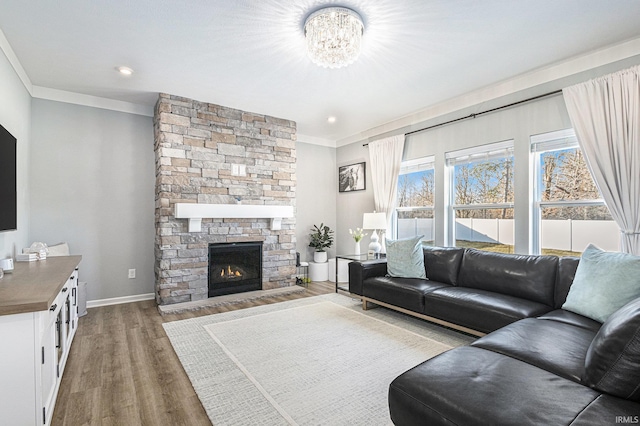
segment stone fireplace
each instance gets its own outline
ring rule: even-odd
[[[261,243],[262,268],[259,288],[270,289],[295,285],[296,267],[295,217],[274,217],[260,212],[295,208],[296,174],[296,124],[292,121],[238,110],[166,94],[161,94],[155,108],[154,129],[156,164],[155,256],[156,302],[162,305],[210,298],[209,281],[209,245],[240,243]],[[178,207],[184,208],[186,204],[196,204],[200,207],[226,207],[243,206],[244,215],[209,214],[193,220],[177,213]],[[262,217],[247,217],[246,209]],[[229,276],[229,281],[238,280]]]

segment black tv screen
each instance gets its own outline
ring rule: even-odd
[[[4,127],[0,125],[0,231],[17,230],[17,189],[16,185],[17,143],[16,138],[11,135]]]

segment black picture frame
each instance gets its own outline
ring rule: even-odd
[[[338,172],[338,186],[339,192],[349,192],[365,190],[366,188],[366,162],[361,162],[344,166],[340,166]]]

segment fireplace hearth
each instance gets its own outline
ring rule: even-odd
[[[262,242],[238,242],[236,243],[215,243],[209,244],[208,292],[208,297],[258,290],[262,290]]]

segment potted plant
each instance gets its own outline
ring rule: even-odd
[[[314,256],[314,262],[319,263],[323,263],[327,261],[327,252],[324,250],[331,247],[333,243],[333,231],[322,223],[318,228],[315,224],[311,230],[309,247],[313,247],[315,249]]]

